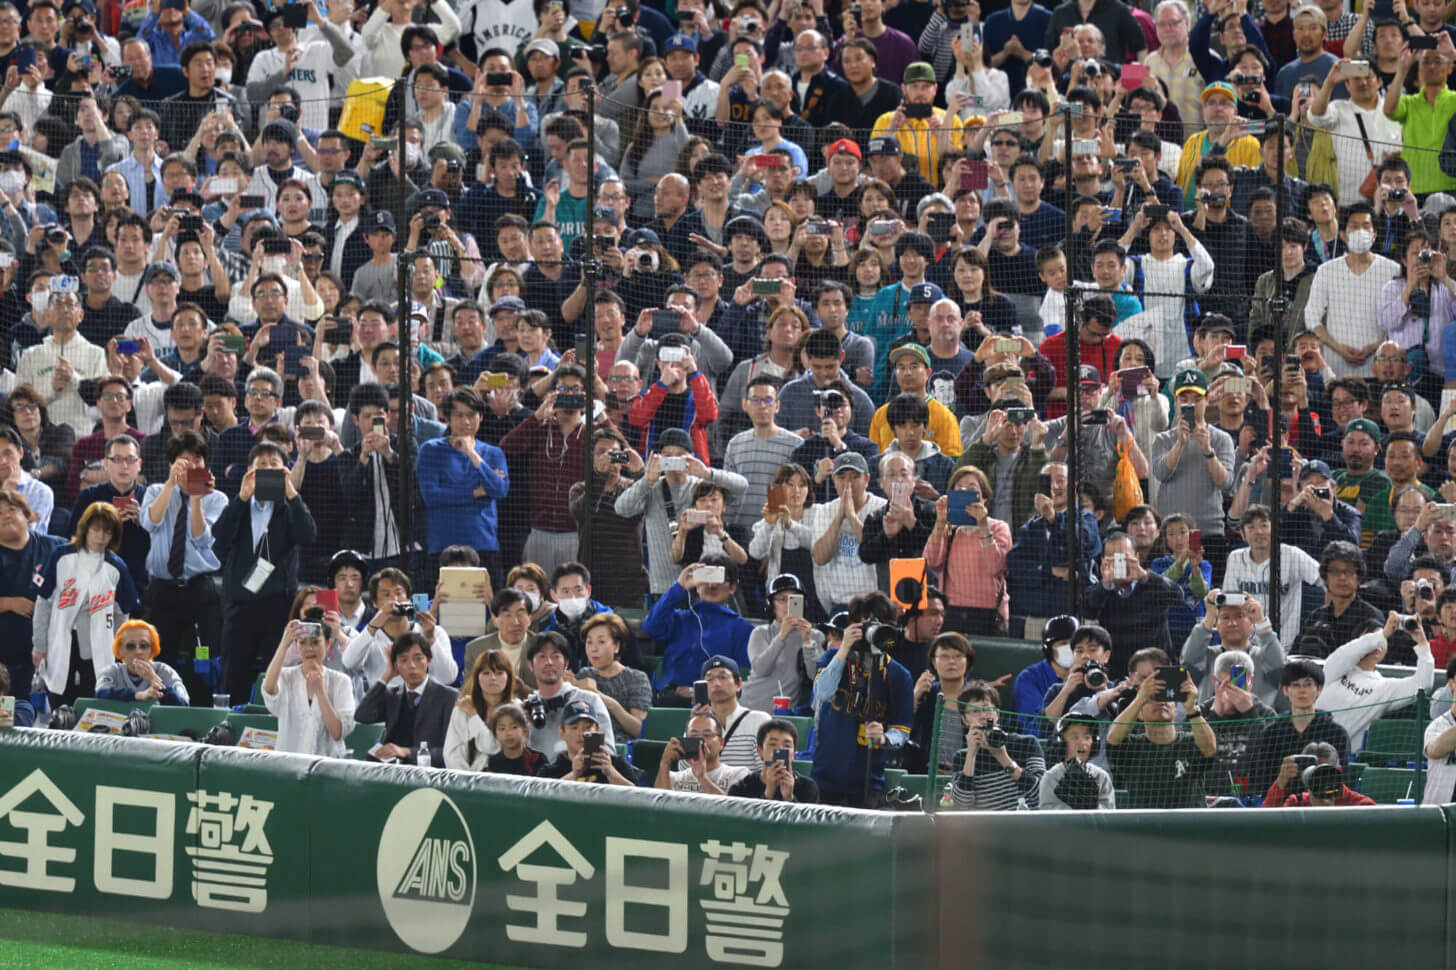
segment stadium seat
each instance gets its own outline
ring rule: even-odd
[[[367,757],[369,750],[382,738],[385,727],[383,723],[372,724],[362,723],[356,725],[352,731],[345,737],[345,744],[354,759],[363,760]]]
[[[643,725],[642,738],[648,740],[665,741],[673,737],[680,737],[685,729],[690,712],[688,708],[651,707]]]
[[[812,751],[812,737],[814,722],[812,717],[781,715],[781,719],[794,724],[798,735],[797,749],[803,752]]]
[[[795,760],[793,763],[793,768],[796,775],[800,777],[812,777],[813,762],[810,760]]]
[[[273,714],[239,713],[229,713],[225,719],[232,725],[236,737],[240,738],[245,727],[252,727],[275,732],[278,730],[278,720]]]
[[[1417,772],[1413,769],[1377,767],[1371,766],[1364,769],[1360,782],[1360,792],[1380,804],[1394,804],[1404,798],[1420,799],[1423,793],[1417,782]]]
[[[151,728],[152,734],[173,735],[181,735],[185,729],[192,731],[199,741],[213,727],[227,719],[229,712],[220,709],[191,707],[175,707],[156,705],[150,713]]]
[[[1128,807],[1130,803],[1130,794],[1128,790],[1115,790],[1115,805],[1117,809],[1124,809]]]
[[[115,713],[125,717],[133,710],[149,711],[152,707],[154,702],[148,701],[128,701],[93,698],[82,698],[77,700],[74,706],[78,722],[87,710],[94,709]]]
[[[1356,760],[1369,765],[1402,767],[1413,766],[1420,757],[1423,744],[1424,723],[1411,719],[1395,719],[1381,718],[1373,722],[1369,728],[1364,747],[1356,756]]]
[[[631,763],[643,772],[645,784],[650,787],[654,780],[667,745],[666,740],[647,740],[639,739],[632,744]]]

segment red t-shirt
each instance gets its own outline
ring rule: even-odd
[[[1096,367],[1103,383],[1107,383],[1114,369],[1118,351],[1122,341],[1116,334],[1110,334],[1099,344],[1092,344],[1082,341],[1079,350],[1081,364],[1090,364]],[[1066,331],[1062,331],[1042,341],[1040,352],[1050,361],[1056,372],[1056,388],[1068,388]],[[1048,419],[1066,415],[1066,402],[1053,400],[1047,402],[1046,415]]]

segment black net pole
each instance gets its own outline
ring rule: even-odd
[[[593,549],[593,520],[595,497],[594,453],[596,351],[595,346],[594,301],[598,271],[594,231],[596,194],[595,183],[595,110],[596,88],[594,83],[585,86],[587,124],[587,169],[585,234],[586,244],[581,264],[582,285],[586,296],[584,310],[586,359],[578,362],[586,369],[584,382],[587,399],[583,479],[584,483],[579,560],[594,570]]]
[[[397,421],[399,500],[395,513],[399,539],[401,567],[413,582],[416,578],[416,560],[413,530],[414,459],[413,434],[413,399],[412,360],[417,356],[412,325],[409,277],[412,270],[412,254],[401,245],[397,257],[397,301],[396,314],[399,348],[399,405]],[[412,189],[407,173],[407,142],[402,117],[397,128],[398,177],[398,201],[394,217],[397,229],[396,238],[409,239],[409,199]]]
[[[1282,481],[1280,432],[1282,403],[1282,373],[1286,348],[1286,315],[1288,304],[1282,284],[1276,290],[1270,309],[1269,317],[1274,323],[1274,358],[1269,436],[1271,444],[1268,471],[1268,506],[1271,511],[1271,540],[1268,573],[1268,617],[1277,637],[1281,632],[1281,558]],[[1285,210],[1285,135],[1286,117],[1280,113],[1274,121],[1278,126],[1277,168],[1275,185],[1276,209],[1282,226]],[[1282,267],[1275,272],[1282,275]],[[1276,237],[1276,245],[1281,245]]]
[[[1066,242],[1067,285],[1064,291],[1064,328],[1066,339],[1067,375],[1067,406],[1064,439],[1066,446],[1067,488],[1068,611],[1071,616],[1080,616],[1080,604],[1082,596],[1080,570],[1081,553],[1079,532],[1080,504],[1078,488],[1078,437],[1080,425],[1080,341],[1074,281],[1074,237],[1073,233],[1075,188],[1072,168],[1073,146],[1073,103],[1063,103],[1063,118]]]

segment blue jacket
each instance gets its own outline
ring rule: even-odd
[[[689,592],[675,582],[656,602],[642,624],[642,631],[666,646],[661,665],[653,680],[654,689],[660,690],[670,686],[689,686],[699,679],[703,663],[713,655],[722,654],[732,658],[745,670],[749,665],[747,646],[753,626],[729,607],[699,601],[690,605]]]
[[[1017,530],[1016,541],[1007,558],[1011,612],[1022,617],[1050,617],[1066,612],[1069,598],[1066,580],[1053,576],[1052,567],[1067,565],[1065,512],[1061,512],[1049,523],[1039,515],[1032,516]],[[1082,576],[1090,575],[1090,562],[1100,554],[1102,545],[1095,516],[1089,510],[1082,510],[1079,542],[1082,559]]]
[[[1013,702],[1020,721],[1019,732],[1045,739],[1051,734],[1047,720],[1041,716],[1044,706],[1043,702],[1048,689],[1060,681],[1049,660],[1044,659],[1038,663],[1024,669],[1017,674],[1013,682]]]
[[[876,709],[873,716],[861,718],[845,709],[850,698],[850,677],[845,676],[847,662],[836,660],[837,651],[826,651],[821,659],[814,692],[819,721],[815,736],[812,777],[822,790],[841,795],[859,794],[865,789],[866,757],[870,758],[869,789],[880,792],[885,786],[884,769],[891,750],[901,747],[910,734],[914,713],[912,677],[903,665],[886,655],[882,670],[870,675],[878,680],[873,690]],[[874,748],[872,753],[861,741],[862,723],[877,719],[885,729],[887,742]]]
[[[484,460],[475,468],[469,458],[452,446],[447,438],[436,438],[420,444],[417,469],[419,490],[426,508],[429,553],[436,554],[451,544],[463,544],[480,551],[498,551],[496,502],[506,496],[510,484],[505,455],[496,445],[475,441],[475,452]],[[475,497],[474,490],[478,487],[484,488],[485,497]]]
[[[29,540],[23,549],[15,550],[0,548],[0,596],[19,597],[34,601],[40,593],[44,579],[45,568],[56,550],[68,544],[64,539],[31,530]],[[15,666],[29,667],[31,663],[32,621],[30,617],[11,611],[0,612],[0,662]],[[13,685],[18,692],[23,685]]]

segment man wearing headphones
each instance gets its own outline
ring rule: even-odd
[[[1020,731],[1043,738],[1050,736],[1041,717],[1046,693],[1053,685],[1066,680],[1075,661],[1071,644],[1079,625],[1075,617],[1063,614],[1049,618],[1042,629],[1042,645],[1044,660],[1019,672],[1013,683],[1013,701],[1016,713],[1020,716]]]
[[[1100,725],[1098,721],[1084,715],[1066,714],[1057,721],[1053,746],[1048,750],[1061,755],[1061,760],[1047,769],[1041,780],[1038,809],[1045,811],[1068,810],[1112,810],[1116,808],[1113,782],[1107,771],[1091,761],[1100,753]]]

